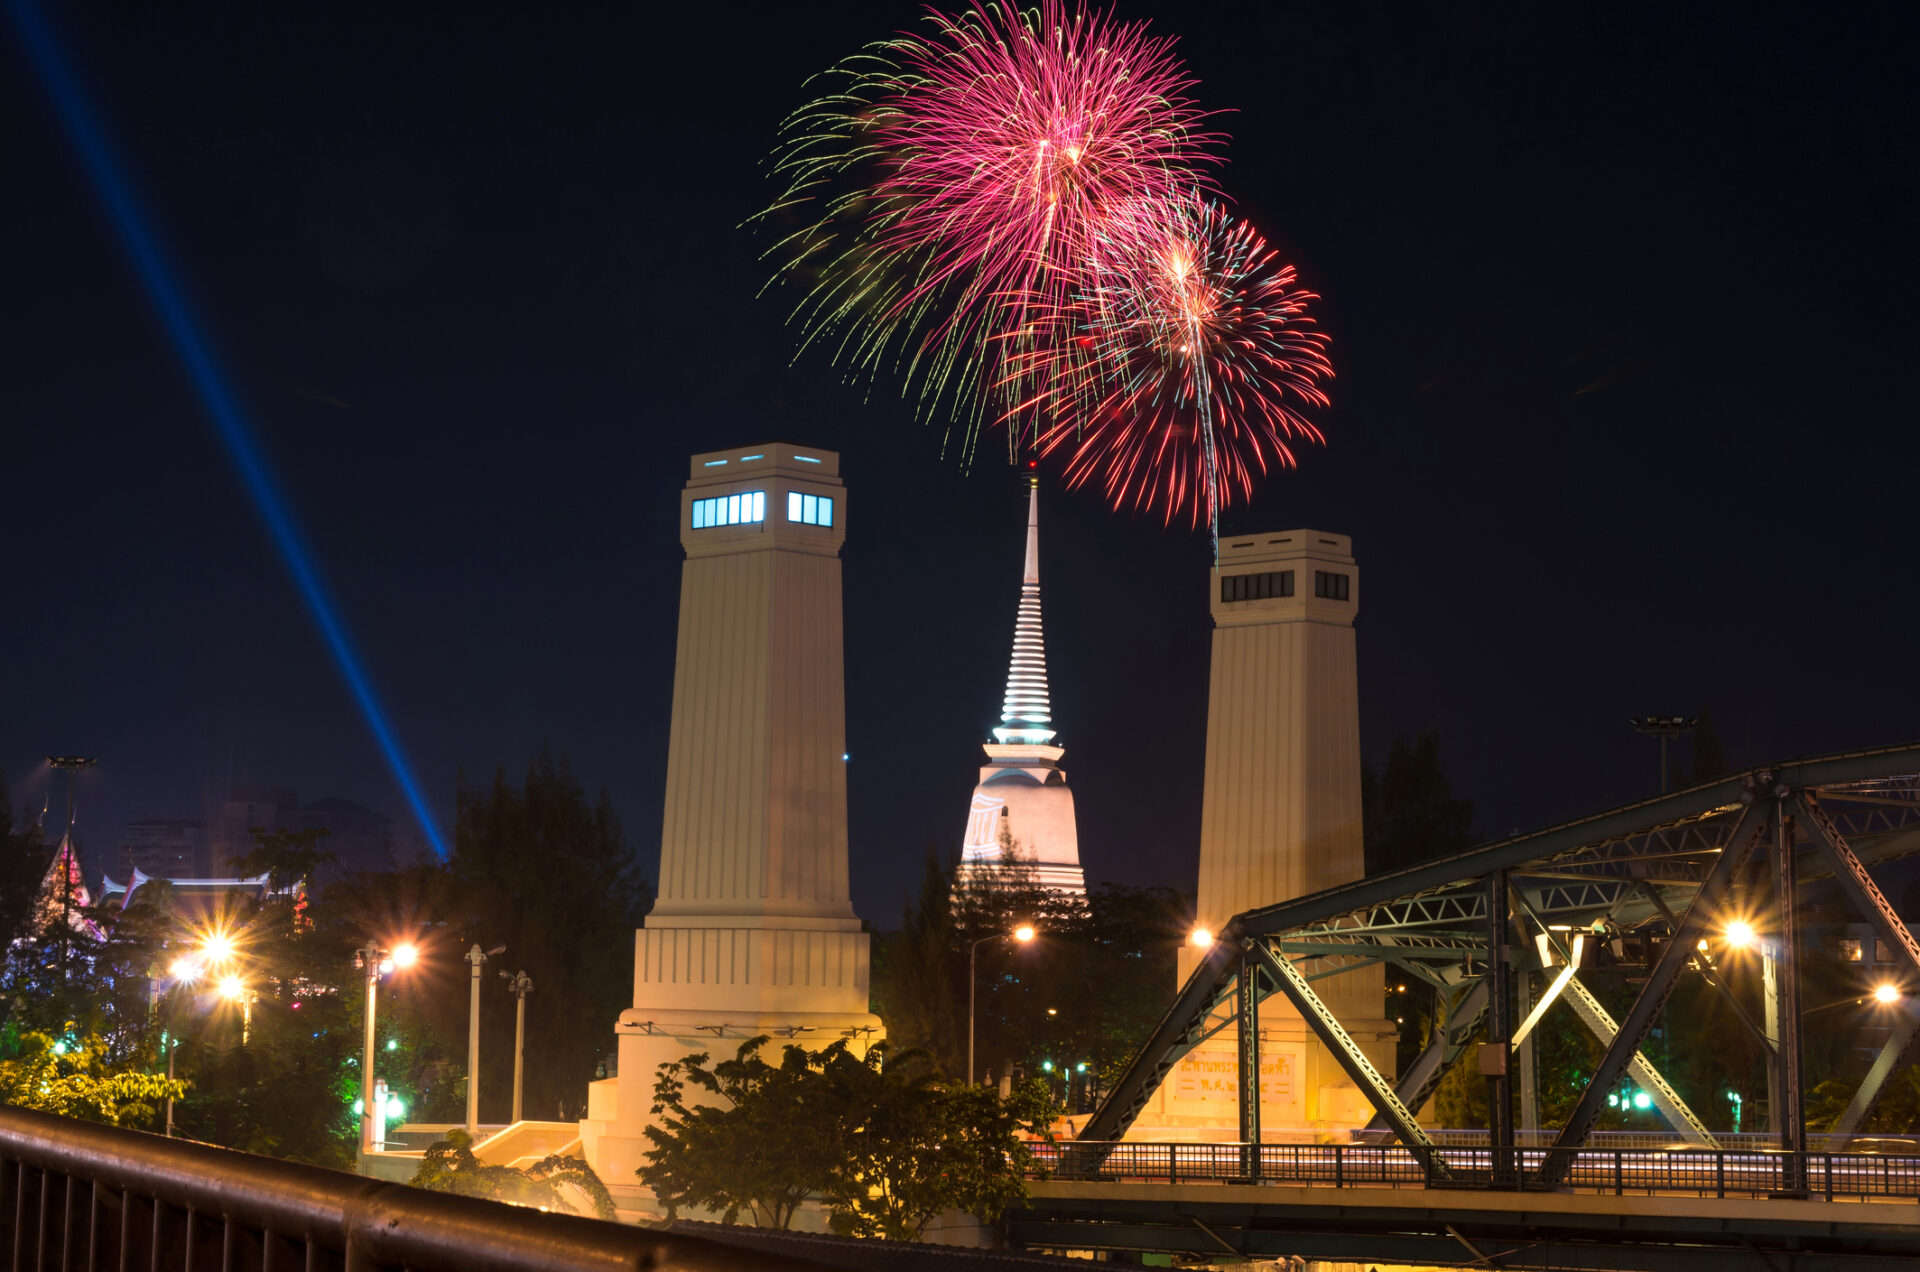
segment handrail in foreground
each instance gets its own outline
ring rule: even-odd
[[[1414,1153],[1399,1145],[1267,1143],[1259,1146],[1256,1171],[1244,1145],[1236,1143],[1104,1142],[1071,1141],[1034,1145],[1030,1177],[1075,1182],[1229,1183],[1349,1187],[1524,1188],[1557,1177],[1557,1189],[1609,1193],[1675,1192],[1720,1197],[1800,1195],[1815,1199],[1920,1199],[1920,1155],[1804,1153],[1804,1189],[1790,1189],[1789,1154],[1761,1149],[1685,1150],[1520,1147],[1496,1151],[1486,1146],[1444,1146],[1432,1152],[1444,1165],[1444,1175],[1435,1173]]]
[[[810,1261],[740,1250],[700,1238],[434,1192],[330,1170],[0,1105],[0,1268],[26,1269],[219,1269],[223,1272],[507,1272],[612,1272],[616,1269],[677,1269],[698,1272],[820,1268]]]

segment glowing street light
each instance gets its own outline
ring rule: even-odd
[[[231,936],[223,931],[215,930],[204,937],[200,944],[201,960],[211,968],[232,962],[236,952],[236,946]]]
[[[977,949],[984,943],[1010,938],[1025,945],[1035,939],[1037,929],[1030,923],[1021,923],[1009,933],[996,933],[974,940],[969,947],[969,1001],[967,1078],[969,1087],[974,1084],[975,1015],[977,980]]]
[[[376,1009],[377,987],[380,976],[395,969],[413,966],[418,960],[418,949],[411,943],[403,943],[390,950],[371,941],[354,953],[354,965],[365,973],[364,1040],[362,1058],[362,1095],[358,1111],[360,1119],[360,1152],[363,1169],[366,1157],[376,1149],[376,1123],[382,1103],[375,1090],[374,1062],[376,1046]]]
[[[175,959],[169,968],[169,976],[181,985],[193,985],[203,973],[204,969],[200,961],[190,956],[182,956]]]
[[[228,974],[219,981],[217,991],[224,1000],[241,1004],[243,1014],[242,1047],[246,1046],[250,1039],[251,1007],[258,999],[258,995],[236,974]]]
[[[1723,935],[1728,946],[1738,949],[1750,949],[1759,941],[1757,935],[1751,924],[1744,920],[1735,920],[1726,926]]]
[[[1190,934],[1189,941],[1192,946],[1201,949],[1208,949],[1214,942],[1215,938],[1212,931],[1204,927],[1195,927]]]
[[[1883,982],[1875,987],[1873,994],[1874,999],[1881,1004],[1889,1004],[1899,1001],[1902,996],[1898,987],[1890,983]]]

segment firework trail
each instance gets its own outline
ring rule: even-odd
[[[1217,553],[1219,509],[1251,494],[1255,480],[1276,467],[1294,467],[1293,441],[1325,439],[1300,408],[1328,404],[1322,382],[1332,376],[1325,334],[1316,329],[1306,307],[1316,298],[1248,223],[1200,195],[1172,202],[1139,204],[1109,218],[1107,237],[1087,271],[1087,284],[1044,324],[1051,338],[1028,343],[1011,360],[1003,383],[1030,388],[1009,413],[1038,421],[1034,446],[1040,454],[1062,457],[1068,486],[1097,483],[1116,508],[1130,506],[1210,525]]]
[[[963,453],[971,455],[993,393],[1024,395],[1029,388],[1008,366],[1039,365],[1022,350],[1050,339],[1043,325],[1068,309],[1112,235],[1108,220],[1115,209],[1163,203],[1208,183],[1201,168],[1217,138],[1200,130],[1204,116],[1185,94],[1193,84],[1167,38],[1050,0],[1025,13],[1006,3],[978,0],[956,16],[929,12],[929,32],[885,41],[829,72],[827,92],[786,120],[773,162],[786,192],[758,221],[793,226],[771,248],[776,277],[806,289],[795,314],[804,338],[865,375],[898,374],[926,413],[944,409],[962,424]]]

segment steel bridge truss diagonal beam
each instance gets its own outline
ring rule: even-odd
[[[1821,805],[1808,792],[1801,792],[1793,799],[1804,823],[1812,830],[1815,847],[1832,863],[1836,880],[1889,949],[1899,949],[1911,977],[1920,977],[1920,944],[1890,903]],[[1920,1017],[1910,1013],[1896,1028],[1833,1129],[1850,1134],[1870,1111],[1889,1077],[1913,1043],[1920,1026]]]
[[[1906,1018],[1895,1026],[1892,1034],[1875,1059],[1847,1107],[1830,1129],[1836,1133],[1849,1136],[1855,1132],[1880,1095],[1888,1078],[1898,1069],[1920,1035],[1920,1013],[1910,1009]]]
[[[1476,981],[1450,1004],[1444,1026],[1434,1029],[1430,1040],[1395,1083],[1395,1094],[1406,1108],[1419,1110],[1467,1049],[1474,1030],[1485,1016],[1488,1008],[1487,986],[1482,978]],[[1391,1129],[1383,1114],[1377,1113],[1365,1129],[1370,1132],[1381,1132]]]
[[[1560,1149],[1577,1147],[1585,1141],[1608,1093],[1628,1066],[1665,1003],[1710,916],[1719,911],[1737,871],[1765,838],[1774,805],[1756,800],[1745,807],[1718,860],[1700,886],[1692,902],[1602,1058],[1553,1147]],[[1558,1184],[1572,1164],[1573,1153],[1552,1153],[1543,1166],[1540,1179],[1548,1185]]]
[[[1404,1144],[1432,1171],[1445,1172],[1439,1158],[1433,1152],[1434,1145],[1414,1116],[1321,999],[1290,959],[1276,955],[1264,939],[1254,938],[1251,943],[1259,961],[1336,1060]]]
[[[1655,1106],[1677,1133],[1687,1140],[1717,1151],[1721,1146],[1711,1132],[1642,1052],[1636,1048],[1627,1067],[1636,1081],[1647,1091]],[[1601,1003],[1589,992],[1576,976],[1569,979],[1565,993],[1565,999],[1603,1046],[1609,1046],[1619,1034],[1619,1027]]]
[[[1236,985],[1239,959],[1237,933],[1232,926],[1217,938],[1185,984],[1170,1009],[1076,1139],[1102,1143],[1117,1141],[1123,1136],[1175,1066],[1209,1033],[1209,1017]],[[1091,1171],[1099,1162],[1090,1158],[1083,1164]]]

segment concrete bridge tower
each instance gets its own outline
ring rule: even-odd
[[[635,938],[633,1006],[618,1021],[619,1076],[592,1084],[582,1139],[589,1161],[624,1205],[635,1202],[634,1176],[652,1143],[644,1137],[657,1067],[696,1051],[729,1058],[743,1039],[762,1034],[816,1048],[846,1037],[862,1049],[880,1036],[880,1020],[868,1010],[869,942],[849,902],[841,551],[848,506],[836,453],[784,442],[694,455],[680,510],[683,565],[657,901]]]
[[[1360,595],[1349,537],[1306,529],[1222,538],[1217,569],[1208,576],[1213,632],[1196,923],[1217,932],[1234,914],[1361,878],[1364,874],[1354,621]],[[1373,1110],[1285,1000],[1276,995],[1263,1004],[1263,1125],[1274,1131],[1364,1125]],[[1147,1120],[1163,1125],[1208,1128],[1237,1127],[1234,1042],[1229,1030],[1192,1054],[1167,1080]],[[1317,991],[1382,1072],[1392,1074],[1397,1029],[1384,1015],[1382,972],[1374,967],[1315,982]],[[1182,983],[1201,955],[1189,946],[1179,959]]]

